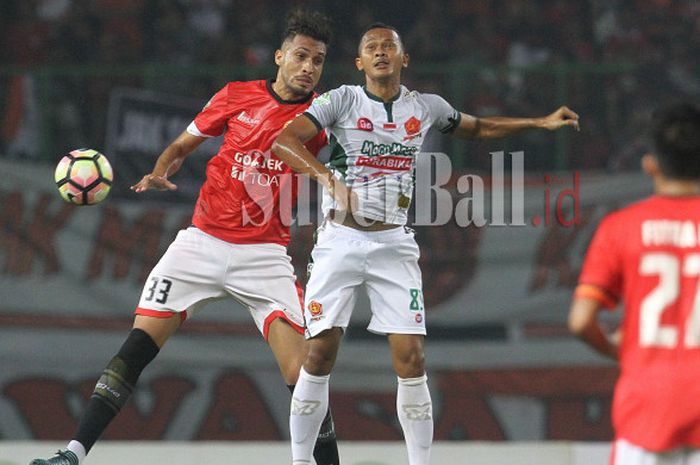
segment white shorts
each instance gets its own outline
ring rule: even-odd
[[[644,449],[629,442],[623,439],[619,439],[614,442],[611,459],[610,461],[611,465],[700,465],[700,449],[683,447],[661,452],[655,452]]]
[[[309,281],[307,285],[304,312],[307,338],[313,337],[325,330],[334,327],[347,328],[356,300],[357,292],[360,286],[364,286],[370,301],[372,316],[367,330],[380,334],[425,334],[425,313],[422,291],[422,281],[418,261],[420,253],[412,230],[402,227],[384,231],[362,231],[327,221],[319,228],[316,244],[312,252],[313,263]]]
[[[261,333],[266,339],[268,326],[276,318],[282,318],[289,322],[298,332],[303,333],[303,317],[301,313],[301,290],[296,281],[291,261],[284,246],[272,243],[258,244],[232,244],[214,237],[194,227],[179,231],[176,238],[150,273],[143,290],[135,314],[159,317],[168,317],[178,313],[184,319],[195,314],[208,302],[231,297],[247,307]]]

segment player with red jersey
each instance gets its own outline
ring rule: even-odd
[[[72,440],[52,458],[32,460],[31,465],[79,465],[107,426],[119,412],[130,395],[140,374],[185,319],[195,314],[209,301],[232,297],[246,307],[272,350],[286,384],[292,391],[308,347],[304,339],[300,292],[286,248],[290,237],[289,227],[295,188],[290,168],[270,153],[271,144],[287,122],[306,110],[314,96],[313,90],[320,78],[331,33],[328,19],[321,14],[298,11],[290,15],[281,47],[274,55],[278,69],[276,79],[268,81],[231,82],[215,94],[186,130],[159,156],[153,171],[131,188],[138,193],[149,189],[173,190],[177,187],[169,179],[179,168],[187,156],[206,139],[224,134],[224,142],[206,167],[206,179],[199,193],[190,227],[181,231],[149,275],[137,307],[133,329],[115,357],[109,362],[97,384]],[[324,431],[319,434],[314,455],[318,465],[337,465],[339,461],[332,419],[327,411]],[[315,154],[326,143],[323,135],[306,144]]]
[[[309,107],[312,93],[286,101],[275,92],[273,81],[230,82],[214,96],[187,129],[187,137],[194,136],[196,141],[224,134],[224,141],[217,154],[207,165],[207,178],[200,191],[193,217],[193,225],[205,232],[224,241],[241,244],[274,243],[287,247],[290,237],[289,226],[292,204],[296,197],[292,184],[291,169],[270,153],[270,146],[285,124]],[[323,136],[309,142],[308,148],[316,154],[325,144],[327,139]]]
[[[611,460],[612,465],[700,465],[700,110],[689,105],[678,105],[656,114],[653,123],[654,153],[643,157],[642,167],[654,180],[655,196],[608,215],[600,225],[589,248],[569,316],[569,326],[572,332],[602,354],[619,360],[621,370],[613,401],[613,422],[616,434]],[[620,331],[615,336],[607,335],[597,320],[602,308],[614,309],[622,299],[625,310]]]

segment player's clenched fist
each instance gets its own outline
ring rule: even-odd
[[[358,203],[357,195],[348,188],[343,181],[331,175],[329,182],[328,189],[329,193],[335,200],[337,204],[337,210],[342,211],[351,212],[357,209]]]
[[[571,126],[578,131],[580,130],[579,123],[579,115],[567,107],[563,106],[551,114],[542,118],[542,127],[549,130],[555,130],[565,126]]]

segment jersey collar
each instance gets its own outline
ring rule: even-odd
[[[363,85],[362,88],[367,96],[372,100],[377,101],[382,103],[386,103],[393,102],[399,99],[403,91],[403,86],[401,86],[398,93],[391,98],[388,102],[384,102],[384,100],[379,97],[368,91],[365,85]]]
[[[278,102],[282,104],[299,104],[308,102],[313,96],[313,91],[308,94],[308,95],[298,99],[290,100],[286,100],[281,98],[273,89],[272,85],[275,81],[275,79],[268,79],[266,82],[266,87],[271,96]]]

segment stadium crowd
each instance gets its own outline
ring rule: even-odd
[[[57,139],[80,140],[91,146],[99,146],[104,137],[107,102],[113,86],[153,87],[178,95],[205,99],[225,81],[248,76],[242,70],[248,68],[268,70],[277,40],[276,34],[287,11],[296,6],[321,10],[333,17],[337,30],[321,89],[360,79],[351,69],[360,29],[377,19],[397,26],[402,32],[414,66],[407,74],[407,85],[425,91],[436,91],[450,98],[455,106],[476,115],[536,114],[563,102],[582,114],[582,136],[566,146],[564,162],[555,165],[551,156],[556,141],[540,134],[531,134],[509,141],[509,148],[533,147],[528,169],[562,168],[622,170],[637,169],[643,131],[650,109],[663,101],[700,99],[700,63],[691,57],[700,57],[700,4],[690,1],[656,0],[589,0],[577,2],[564,0],[404,1],[297,1],[293,2],[222,0],[6,0],[0,20],[3,47],[0,51],[1,156],[46,158],[36,138],[25,137],[25,144],[13,143],[23,126],[41,126]],[[489,150],[462,143],[460,150],[468,151],[468,168],[486,168]],[[157,72],[159,66],[190,68],[220,67],[216,74]],[[41,65],[53,65],[43,86],[34,71]],[[86,73],[65,71],[65,65],[86,66]],[[149,65],[157,71],[147,79],[139,69]],[[110,68],[123,71],[110,76]],[[129,66],[138,71],[123,73]]]

